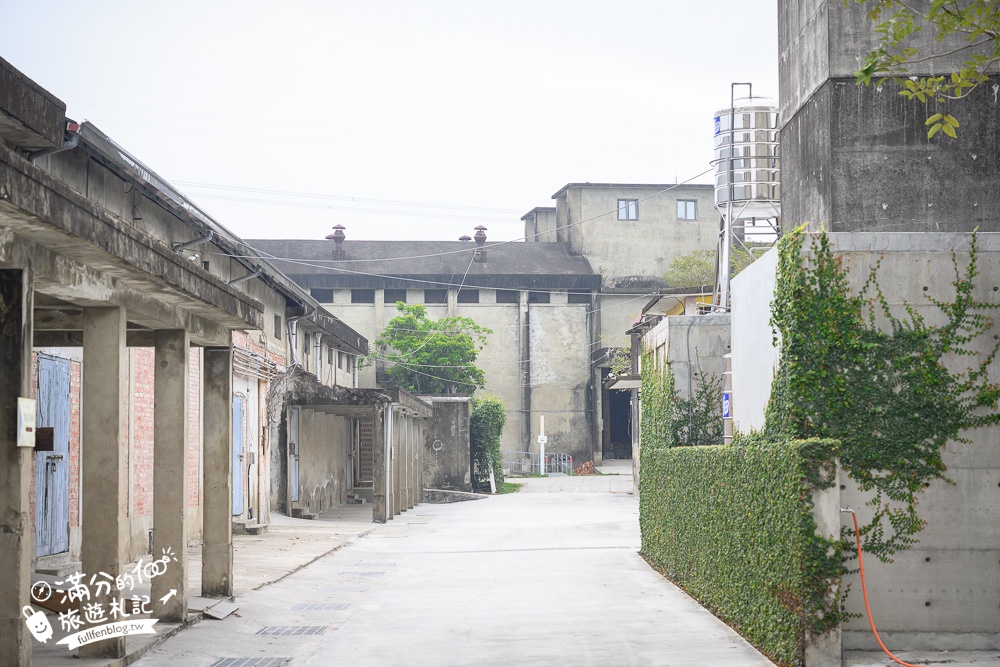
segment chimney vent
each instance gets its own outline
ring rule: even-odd
[[[474,237],[477,245],[481,248],[484,244],[487,238],[485,231],[488,229],[484,226],[480,225],[475,227],[476,233]]]
[[[461,235],[458,240],[463,242],[467,242],[472,240],[472,237],[468,235]]]
[[[345,257],[345,252],[343,246],[346,236],[344,232],[345,226],[338,224],[333,227],[334,233],[326,236],[325,238],[329,240],[333,240],[335,244],[333,255],[333,260],[343,260]]]

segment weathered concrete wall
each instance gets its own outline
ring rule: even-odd
[[[345,503],[350,480],[349,456],[352,431],[350,419],[303,408],[300,412],[300,454],[299,473],[300,493],[298,505],[314,513]]]
[[[471,479],[470,427],[471,399],[430,397],[422,396],[421,400],[432,403],[434,410],[434,415],[430,427],[426,429],[423,456],[423,488],[472,492]]]
[[[525,222],[524,233],[526,242],[556,242],[559,238],[556,230],[557,222],[556,207],[539,207],[534,209],[521,218]]]
[[[579,186],[571,185],[556,198],[559,224],[571,225],[566,229],[573,253],[584,255],[595,271],[603,276],[605,282],[629,276],[661,276],[674,258],[701,249],[715,248],[718,230],[718,215],[714,209],[713,187],[702,185],[617,185],[585,184]],[[618,220],[618,199],[642,199],[651,197],[639,202],[637,220]],[[680,220],[677,215],[678,199],[696,201],[697,220]]]
[[[993,213],[1000,208],[1000,191],[995,187],[1000,171],[1000,109],[993,90],[987,85],[950,109],[962,121],[958,139],[926,138],[925,118],[936,109],[902,99],[895,84],[889,82],[880,89],[855,86],[853,74],[874,44],[871,26],[865,19],[866,5],[826,0],[780,0],[779,25],[782,180],[782,222],[786,229],[808,222],[813,230],[822,225],[829,231],[963,231],[1000,229],[1000,222]],[[928,60],[913,67],[914,74],[947,72],[969,53],[965,50],[949,57]],[[936,43],[930,30],[914,35],[922,56],[948,48]]]
[[[592,459],[594,454],[594,445],[590,430],[591,418],[587,406],[590,371],[590,353],[588,323],[584,316],[586,308],[563,306],[552,304],[532,304],[530,308],[530,324],[531,438],[528,451],[538,451],[537,440],[540,414],[545,416],[546,452],[572,455],[575,467]]]
[[[1000,434],[997,427],[964,433],[969,442],[950,442],[942,453],[953,485],[936,481],[922,494],[918,511],[927,522],[917,544],[885,565],[872,558],[866,559],[866,575],[873,612],[884,640],[895,649],[932,648],[943,650],[1000,648],[1000,579],[995,574],[1000,557],[1000,499],[996,494],[1000,470],[1000,455],[995,443]],[[831,242],[848,269],[852,288],[858,289],[867,277],[869,269],[881,260],[879,283],[894,311],[902,314],[904,302],[910,304],[932,323],[940,321],[927,297],[948,300],[953,294],[952,249],[962,255],[968,248],[968,234],[830,234]],[[734,306],[734,406],[740,429],[762,425],[762,408],[770,391],[771,374],[747,362],[756,354],[765,359],[774,359],[769,331],[765,336],[759,312]],[[1000,234],[980,234],[980,266],[984,268],[977,282],[976,298],[987,303],[999,303],[994,267],[1000,262]],[[734,280],[734,305],[745,300],[759,304],[769,301],[773,292],[764,257]],[[844,648],[876,648],[864,617],[843,625]],[[864,495],[852,481],[842,475],[842,503],[857,508],[860,522],[872,516]],[[858,576],[850,574],[845,581],[851,585],[848,611],[863,612]],[[987,352],[1000,328],[995,327],[975,345],[980,354]],[[1000,372],[996,362],[990,372]]]
[[[587,409],[587,390],[590,375],[589,362],[592,312],[589,304],[568,304],[566,292],[552,291],[549,304],[532,303],[527,306],[528,327],[523,327],[519,303],[496,303],[496,290],[479,289],[480,303],[453,303],[450,314],[471,318],[478,324],[492,330],[476,363],[486,375],[485,392],[499,396],[505,407],[507,419],[501,441],[501,449],[513,451],[537,451],[538,414],[547,414],[546,430],[550,436],[549,451],[568,453],[585,461],[592,457],[594,445]],[[389,320],[398,314],[393,304],[385,304],[383,290],[375,290],[375,304],[351,304],[351,290],[334,290],[334,300],[326,308],[373,342]],[[428,316],[435,319],[449,315],[449,308],[443,305],[428,305]],[[362,386],[374,386],[374,367],[362,370]],[[407,290],[407,303],[423,303],[423,290]],[[530,404],[525,404],[524,371],[530,367]],[[528,359],[522,359],[521,344],[524,333],[529,336]],[[627,304],[620,312],[629,313],[632,304]],[[628,319],[628,315],[622,314],[620,320]]]
[[[735,431],[746,432],[763,428],[765,411],[770,393],[771,383],[778,354],[772,343],[770,320],[770,302],[773,297],[778,257],[777,248],[766,253],[735,277],[732,282],[732,379],[733,383],[732,404]]]

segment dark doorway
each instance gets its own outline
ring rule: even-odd
[[[631,458],[632,448],[631,390],[606,390],[607,412],[605,427],[607,435],[605,442],[603,454],[605,458],[624,459]]]

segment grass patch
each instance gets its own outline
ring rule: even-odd
[[[504,494],[515,493],[521,490],[524,483],[519,483],[504,481],[501,487],[497,490],[497,494]]]

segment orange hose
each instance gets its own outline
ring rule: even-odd
[[[853,510],[849,510],[852,515],[856,536],[856,545],[857,549],[861,582],[865,605],[866,610],[872,631],[879,645],[888,657],[897,663],[906,667],[923,667],[908,663],[894,656],[886,647],[879,636],[871,614],[866,587],[864,570],[859,527],[855,512]]]

